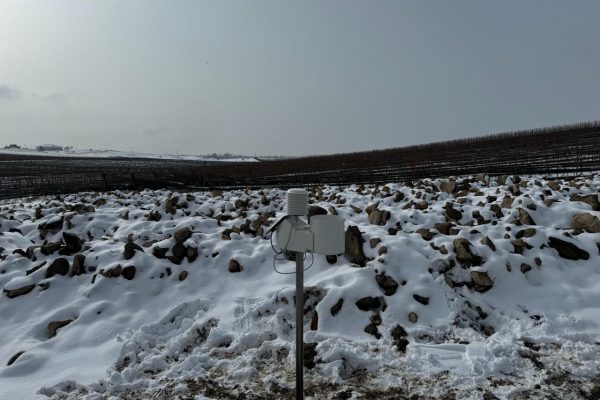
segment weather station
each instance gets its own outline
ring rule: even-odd
[[[285,252],[294,252],[296,264],[295,272],[296,278],[296,392],[296,399],[304,399],[303,382],[304,347],[304,331],[303,327],[304,315],[304,253],[327,255],[335,255],[342,254],[345,248],[344,231],[344,220],[336,215],[322,215],[308,216],[308,191],[296,188],[287,190],[287,215],[282,218],[269,230],[275,233],[277,247],[281,249],[278,254]],[[274,262],[278,259],[275,255]]]

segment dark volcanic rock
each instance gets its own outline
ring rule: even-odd
[[[126,260],[128,260],[134,257],[136,248],[134,243],[132,239],[128,239],[124,247],[124,251],[123,255]]]
[[[429,298],[427,297],[421,296],[417,294],[413,294],[413,298],[418,302],[424,305],[428,305],[429,303]]]
[[[490,210],[495,213],[496,218],[501,219],[503,216],[502,208],[497,204],[491,204],[490,206]]]
[[[233,259],[232,258],[229,262],[229,264],[228,268],[230,273],[237,273],[242,271],[243,269],[243,268],[237,260]]]
[[[496,251],[496,249],[495,245],[491,239],[487,236],[485,236],[481,239],[480,243],[489,247],[492,251]]]
[[[365,297],[360,299],[355,303],[358,308],[363,311],[378,311],[382,309],[385,303],[382,297],[372,297],[368,296],[370,297]]]
[[[518,208],[519,219],[522,224],[529,225],[535,225],[535,223],[532,217],[522,208]]]
[[[81,254],[77,254],[74,258],[71,271],[71,276],[77,276],[85,273],[85,258],[86,257]]]
[[[465,267],[473,266],[477,266],[481,265],[483,261],[482,258],[476,255],[470,250],[471,244],[468,240],[463,238],[460,238],[453,241],[454,250],[456,255],[456,258],[461,265]]]
[[[454,225],[451,223],[446,222],[444,223],[438,223],[434,224],[434,229],[438,230],[441,234],[448,235],[450,234],[450,227],[451,229]]]
[[[519,230],[521,231],[517,232],[516,237],[518,239],[525,237],[525,238],[534,237],[537,232],[535,228],[526,228],[528,229]]]
[[[585,260],[589,259],[589,253],[586,251],[569,242],[553,237],[549,237],[549,246],[554,249],[558,251],[559,255],[563,258],[573,260]]]
[[[66,275],[69,271],[69,263],[67,259],[63,258],[56,258],[50,265],[47,269],[45,278],[49,278],[55,275]]]
[[[375,209],[369,213],[369,220],[371,224],[375,225],[379,225],[381,226],[386,224],[389,219],[391,215],[389,211],[379,210],[380,209]]]
[[[14,298],[28,293],[34,289],[35,285],[35,283],[30,283],[32,284],[27,284],[19,288],[13,289],[4,289],[4,293],[10,298]]]
[[[136,272],[136,267],[134,266],[127,266],[122,269],[121,274],[125,279],[130,280],[134,279]]]
[[[375,276],[375,278],[379,286],[384,292],[385,296],[390,296],[396,293],[397,289],[399,285],[391,276],[386,275],[382,273]]]
[[[447,203],[445,207],[445,212],[446,218],[450,221],[454,221],[458,222],[462,217],[462,212],[458,210],[454,209],[452,203]]]
[[[192,232],[189,227],[185,227],[175,232],[174,237],[177,243],[182,243],[184,242],[192,236]]]
[[[377,327],[378,326],[373,323],[369,323],[365,328],[364,331],[369,334],[373,336],[378,339],[380,339],[382,336],[379,332]]]
[[[314,205],[310,205],[308,208],[308,210],[307,215],[310,217],[317,215],[327,215],[327,210],[319,206]]]
[[[68,325],[74,321],[74,319],[67,319],[69,320],[55,321],[51,322],[47,325],[47,329],[49,338],[56,336],[57,332],[57,330]]]
[[[367,259],[365,255],[363,250],[363,246],[364,240],[358,227],[352,225],[347,228],[345,235],[345,252],[349,258],[350,261],[363,267],[366,265]]]
[[[318,343],[307,343],[305,342],[303,347],[304,351],[304,367],[307,369],[312,369],[315,367],[316,363],[317,352],[316,349]]]
[[[186,252],[186,257],[189,263],[191,263],[195,261],[197,259],[198,255],[198,251],[197,247],[189,246],[188,245]]]
[[[393,342],[397,346],[397,350],[403,353],[406,353],[406,348],[409,343],[407,339],[407,333],[403,327],[399,325],[397,325],[391,330],[390,334],[392,338]]]
[[[155,246],[151,249],[153,250],[153,254],[156,258],[163,259],[168,251],[168,249],[166,248],[162,248],[158,246]]]
[[[334,316],[338,314],[342,307],[344,302],[343,298],[341,298],[331,307],[330,311],[332,316]]]
[[[487,291],[493,287],[493,281],[489,276],[487,272],[475,271],[471,271],[471,278],[474,290],[483,293]]]
[[[53,254],[54,252],[58,251],[61,247],[61,243],[62,242],[59,241],[55,242],[47,243],[41,246],[41,250],[42,254],[47,255]]]
[[[24,351],[19,351],[11,357],[8,361],[6,365],[9,366],[10,366],[16,362],[19,357],[26,352]]]
[[[337,256],[335,255],[326,255],[326,261],[330,264],[332,265],[336,263],[337,261]]]
[[[182,260],[186,257],[187,251],[186,247],[181,243],[180,242],[176,242],[174,246],[173,246],[171,250],[172,252],[172,256],[168,257],[170,261],[176,264],[180,264]]]
[[[85,242],[80,237],[73,233],[63,232],[63,240],[66,246],[60,249],[59,254],[64,255],[71,255],[80,252],[82,248],[82,244]]]

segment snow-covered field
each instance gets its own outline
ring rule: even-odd
[[[253,162],[258,161],[252,157],[242,157],[216,158],[199,155],[171,154],[162,154],[146,153],[130,151],[106,150],[87,150],[83,149],[75,150],[38,151],[34,149],[0,149],[0,154],[61,157],[75,157],[98,158],[144,158],[155,159],[176,160],[199,161],[241,162]]]
[[[468,399],[600,399],[600,213],[598,176],[565,181],[526,177],[503,180],[469,177],[454,181],[422,180],[408,187],[391,183],[381,187],[327,187],[312,190],[312,212],[336,213],[346,219],[346,254],[337,257],[307,256],[305,325],[307,398],[319,399]],[[265,399],[294,398],[294,277],[273,272],[273,252],[266,230],[286,209],[284,190],[177,193],[162,191],[84,193],[0,206],[0,322],[0,399]],[[293,261],[278,261],[278,270],[293,271]]]

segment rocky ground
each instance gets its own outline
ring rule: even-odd
[[[546,398],[596,399],[600,397],[600,280],[600,176],[547,180],[537,177],[478,177],[416,181],[408,185],[325,187],[310,189],[310,214],[338,214],[346,220],[346,254],[307,257],[305,325],[307,398],[445,399]],[[285,192],[277,189],[203,193],[175,193],[163,191],[84,193],[38,199],[25,203],[6,203],[0,207],[0,286],[5,294],[0,300],[0,361],[0,398],[71,398],[238,399],[293,398],[294,277],[273,272],[274,254],[267,230],[285,211]],[[276,267],[290,272],[295,264],[281,256]]]

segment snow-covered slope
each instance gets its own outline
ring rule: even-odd
[[[497,181],[484,177],[448,181],[426,180],[407,186],[324,188],[312,190],[312,212],[336,213],[346,220],[347,253],[338,257],[307,256],[305,321],[307,350],[306,397],[324,398],[596,398],[600,392],[600,205],[597,198],[600,176],[566,182],[527,177]],[[267,227],[285,213],[285,191],[275,190],[202,193],[173,193],[162,191],[84,193],[20,204],[3,205],[0,209],[0,287],[5,291],[0,300],[0,399],[79,398],[227,399],[292,398],[294,381],[294,276],[275,273]],[[278,270],[293,271],[293,261],[277,261]]]

